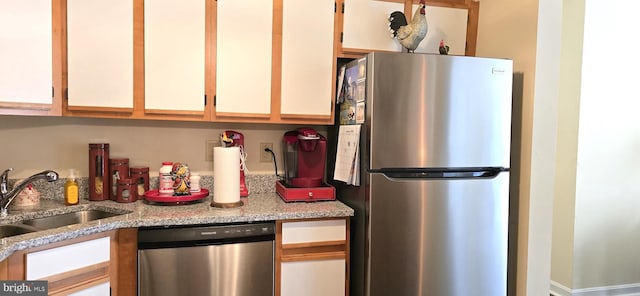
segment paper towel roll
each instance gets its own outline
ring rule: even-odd
[[[235,146],[236,147],[214,147],[214,176],[213,201],[216,203],[237,203],[240,199],[240,152],[239,147]]]

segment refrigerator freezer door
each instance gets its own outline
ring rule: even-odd
[[[381,174],[371,174],[369,264],[369,296],[397,295],[497,296],[506,294],[507,270],[507,245],[509,172],[502,172],[492,179],[418,180],[389,179]]]
[[[511,119],[512,81],[512,60],[456,56],[386,53],[368,54],[367,67],[367,95],[366,116],[370,137],[370,169],[374,170],[387,168],[490,167],[509,167]]]

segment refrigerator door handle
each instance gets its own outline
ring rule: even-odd
[[[378,172],[383,174],[390,179],[489,179],[494,178],[501,172],[509,170],[505,168],[478,168],[476,169],[462,169],[458,170],[452,169],[445,170],[431,169],[418,169],[414,170],[408,169],[395,169],[379,170]]]

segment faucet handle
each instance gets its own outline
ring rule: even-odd
[[[7,169],[1,174],[2,176],[2,178],[6,178],[9,172],[13,170],[13,168],[9,168]]]

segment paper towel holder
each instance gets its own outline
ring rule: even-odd
[[[220,136],[221,142],[224,147],[232,147],[236,146],[240,148],[240,197],[246,197],[249,195],[248,188],[245,181],[245,171],[247,171],[245,162],[246,156],[244,149],[244,136],[242,133],[232,130],[225,130]]]

